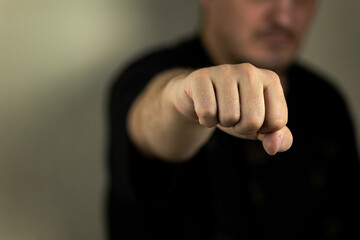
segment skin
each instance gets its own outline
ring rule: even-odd
[[[291,131],[286,127],[288,114],[283,88],[286,84],[286,70],[295,57],[315,7],[315,0],[200,0],[203,11],[203,18],[201,30],[201,39],[211,58],[217,65],[213,67],[195,70],[189,69],[171,69],[158,75],[152,79],[146,89],[137,97],[128,114],[128,132],[133,142],[144,154],[170,162],[179,163],[189,160],[208,140],[216,128],[236,137],[261,141],[266,152],[271,155],[288,150],[293,142]]]
[[[202,32],[201,33],[202,39],[206,46],[212,57],[218,64],[229,63],[249,62],[259,67],[269,69],[277,72],[281,74],[293,61],[303,39],[315,9],[317,1],[313,0],[202,0],[201,3],[203,10]]]

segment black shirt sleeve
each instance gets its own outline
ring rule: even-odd
[[[136,62],[127,68],[122,74],[117,77],[110,89],[110,93],[108,114],[108,125],[109,147],[108,151],[109,186],[107,213],[109,231],[111,239],[118,239],[131,236],[135,239],[142,236],[148,236],[150,231],[156,231],[150,227],[148,223],[155,222],[160,218],[167,218],[160,213],[166,213],[167,204],[173,204],[169,200],[170,192],[176,192],[177,187],[188,164],[173,164],[167,163],[158,159],[149,159],[140,153],[133,144],[128,135],[126,128],[126,120],[128,111],[132,103],[139,94],[156,74],[171,68],[181,67],[178,57],[174,56],[174,51],[168,50],[164,50],[153,54],[152,54]]]

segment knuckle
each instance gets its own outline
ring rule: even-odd
[[[248,84],[248,85],[253,87],[256,86],[259,80],[256,76],[257,76],[258,70],[255,66],[249,63],[242,63],[241,66],[242,77],[240,80],[244,83]]]
[[[256,70],[257,69],[253,64],[249,63],[243,63],[239,65],[244,69],[244,70],[248,72],[252,72]]]
[[[199,69],[198,69],[192,72],[192,74],[200,76],[203,76],[207,74],[208,70],[207,68],[201,68]]]
[[[219,67],[222,71],[226,73],[231,71],[231,65],[227,64],[221,64],[223,65],[219,65]]]
[[[191,73],[188,77],[189,81],[193,82],[192,83],[192,84],[196,84],[200,82],[205,81],[208,79],[209,71],[207,68],[203,68],[196,70]]]
[[[207,118],[214,117],[216,115],[216,111],[212,108],[208,107],[204,107],[196,110],[197,114],[199,117],[200,118]]]
[[[212,78],[212,81],[216,84],[227,85],[233,81],[234,74],[233,70],[233,66],[232,66],[228,64],[222,64],[224,65],[219,65],[215,74],[213,75],[217,77]]]
[[[270,127],[276,131],[277,130],[279,130],[286,126],[287,122],[287,118],[283,117],[279,117],[274,119],[270,122]]]
[[[280,79],[278,75],[278,73],[277,75],[274,71],[268,70],[266,70],[269,78],[269,80],[271,83],[280,84]]]
[[[220,121],[220,125],[224,127],[231,127],[233,126],[239,121],[240,113],[237,114],[235,113],[231,114],[227,114],[223,116],[218,117],[221,119],[219,119]]]
[[[287,123],[287,118],[285,117],[282,118],[280,117],[276,118],[274,118],[270,120],[266,120],[266,122],[261,130],[262,133],[266,133],[273,132],[277,131],[285,127]]]
[[[203,108],[195,109],[195,110],[199,119],[205,119],[203,120],[215,118],[216,116],[216,109],[211,107],[201,107]]]
[[[243,127],[246,132],[255,132],[259,130],[262,127],[263,123],[263,119],[261,117],[255,116],[250,116],[252,117],[248,117],[243,123]]]

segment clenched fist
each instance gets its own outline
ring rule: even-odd
[[[171,89],[172,96],[171,101],[177,110],[185,117],[198,120],[199,124],[205,127],[210,128],[217,127],[229,134],[245,139],[261,140],[265,149],[268,154],[272,155],[279,152],[288,150],[292,144],[292,135],[290,131],[286,126],[288,118],[287,106],[280,80],[277,74],[268,70],[257,68],[250,64],[239,64],[235,65],[221,65],[197,70],[184,77],[175,78],[166,86]]]

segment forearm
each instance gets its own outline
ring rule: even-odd
[[[128,131],[130,136],[134,143],[143,153],[153,157],[157,157],[170,162],[182,162],[191,158],[205,143],[213,132],[215,128],[207,128],[199,124],[198,120],[183,116],[174,106],[173,102],[173,98],[176,94],[174,90],[178,87],[172,85],[180,84],[181,80],[191,72],[190,70],[180,69],[174,69],[158,75],[150,83],[145,90],[141,93],[133,104],[128,115]]]

